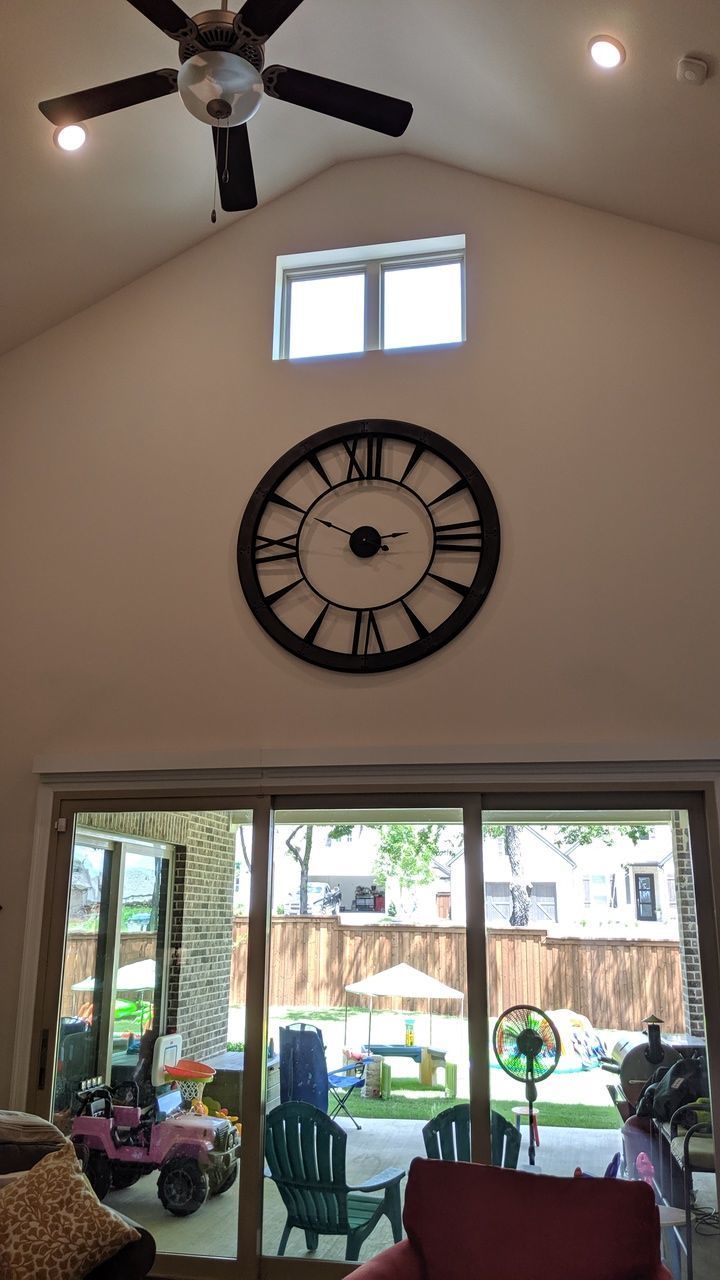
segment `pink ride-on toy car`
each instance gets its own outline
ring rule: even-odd
[[[72,1123],[71,1136],[96,1195],[102,1201],[109,1191],[128,1188],[144,1175],[159,1169],[158,1194],[164,1207],[175,1216],[187,1216],[201,1207],[209,1195],[217,1195],[229,1190],[236,1180],[239,1154],[239,1134],[227,1119],[199,1116],[180,1109],[180,1098],[177,1091],[158,1097],[155,1106],[143,1114],[139,1106],[138,1084],[130,1082],[122,1086],[122,1095],[132,1097],[131,1105],[120,1105],[107,1085],[94,1086],[78,1093],[80,1108]]]

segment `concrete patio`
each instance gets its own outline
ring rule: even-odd
[[[238,1183],[228,1194],[209,1200],[201,1210],[186,1219],[174,1218],[164,1211],[157,1196],[157,1176],[152,1174],[128,1190],[109,1195],[106,1203],[138,1220],[153,1233],[160,1252],[188,1254],[203,1257],[234,1257],[238,1203]],[[348,1127],[348,1177],[357,1184],[388,1166],[408,1168],[413,1158],[424,1154],[421,1121],[395,1120],[363,1120],[360,1132]],[[619,1130],[541,1128],[536,1170],[547,1175],[569,1176],[578,1165],[587,1173],[600,1176],[620,1145]],[[285,1220],[285,1211],[273,1183],[268,1181],[265,1188],[263,1235],[263,1252],[276,1253]],[[715,1280],[720,1272],[720,1235],[704,1236],[695,1233],[695,1280]],[[293,1230],[286,1252],[288,1256],[338,1260],[344,1259],[344,1240],[339,1237],[321,1237],[317,1253],[308,1256],[302,1232]],[[363,1247],[360,1260],[365,1260],[393,1243],[389,1223],[383,1218]],[[714,1207],[713,1178],[697,1179],[699,1203]],[[524,1128],[519,1168],[527,1168],[527,1132]]]

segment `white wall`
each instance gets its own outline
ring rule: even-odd
[[[715,581],[718,542],[720,249],[417,159],[402,157],[336,167],[0,361],[2,672],[0,967],[0,1027],[13,1027],[34,806],[33,756],[40,752],[304,746],[332,754],[344,747],[526,745],[528,757],[554,743],[685,744],[717,736],[720,609]],[[240,516],[254,485],[279,454],[309,432],[357,416],[394,416],[426,425],[456,441],[482,468],[498,500],[504,539],[500,570],[487,604],[458,640],[422,664],[374,678],[327,674],[286,655],[254,624],[236,580],[235,542]],[[275,254],[465,231],[468,245],[468,344],[461,349],[293,365],[270,361]],[[0,1103],[7,1077],[8,1053],[0,1054]]]

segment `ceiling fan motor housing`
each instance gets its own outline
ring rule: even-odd
[[[238,55],[253,65],[260,72],[264,65],[263,45],[246,40],[244,36],[239,36],[233,24],[235,14],[227,10],[208,10],[199,13],[193,17],[198,33],[196,37],[189,37],[179,42],[179,55],[181,64],[198,54],[208,51],[222,51]]]

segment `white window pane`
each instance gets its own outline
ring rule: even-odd
[[[365,272],[351,274],[295,280],[290,283],[290,314],[288,356],[292,358],[359,352],[364,350],[365,324]]]
[[[462,272],[460,263],[446,263],[410,268],[388,268],[384,273],[383,345],[385,349],[442,344],[462,341]]]

